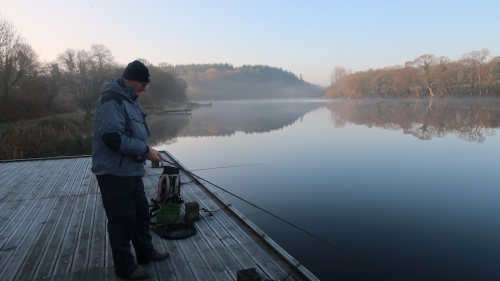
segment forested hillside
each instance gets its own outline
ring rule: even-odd
[[[225,63],[227,64],[200,64],[178,65],[172,66],[180,77],[187,81],[188,87],[188,98],[192,100],[227,100],[250,99],[270,99],[293,98],[319,98],[324,94],[324,90],[320,87],[307,82],[302,79],[301,75],[298,76],[291,72],[280,68],[263,65],[245,65],[238,67]]]
[[[435,97],[448,96],[452,97],[465,96],[500,96],[500,57],[492,57],[486,48],[480,51],[473,51],[463,55],[457,60],[453,61],[443,56],[439,57],[429,54],[423,55],[412,61],[407,62],[402,66],[393,66],[375,70],[371,69],[354,73],[344,67],[335,67],[330,76],[331,84],[326,90],[324,98],[365,98],[388,97]]]

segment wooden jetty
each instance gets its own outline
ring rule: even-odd
[[[193,110],[190,108],[186,108],[184,109],[168,109],[161,111],[164,113],[170,114],[173,113],[184,113],[186,114],[191,112]]]
[[[0,162],[0,281],[17,280],[57,281],[68,280],[123,280],[114,275],[113,262],[106,229],[106,219],[96,179],[91,170],[91,158],[87,156],[5,161]],[[200,212],[201,221],[195,223],[198,232],[195,236],[181,240],[165,240],[152,233],[154,246],[161,251],[167,250],[172,254],[169,259],[142,266],[151,274],[150,280],[237,280],[237,271],[254,267],[264,280],[318,280],[314,275],[285,251],[236,209],[230,206],[210,216]],[[183,182],[181,196],[187,202],[197,201],[202,209],[217,210],[229,204],[208,186],[201,183],[187,173],[181,172]],[[155,196],[159,175],[163,169],[153,169],[148,161],[148,175],[143,179],[147,195],[150,199]],[[167,152],[162,152],[169,160],[182,164]]]

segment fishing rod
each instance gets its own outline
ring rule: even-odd
[[[337,250],[349,256],[350,257],[355,259],[369,267],[378,271],[390,277],[395,280],[399,280],[395,278],[395,277],[388,273],[379,269],[378,267],[374,266],[338,247],[307,231],[289,222],[254,204],[238,196],[215,184],[195,174],[190,171],[188,171],[179,164],[178,163],[173,163],[164,158],[162,158],[163,161],[168,163],[172,165],[189,174],[194,177],[204,181],[217,188],[233,196],[254,207],[272,216],[293,227],[316,239]],[[256,163],[251,165],[257,165]],[[178,161],[172,160],[176,162]]]
[[[232,168],[235,167],[251,166],[260,165],[265,165],[265,163],[258,163],[254,164],[249,164],[237,165],[229,166],[217,167],[207,168],[192,170],[193,171],[211,170],[216,169]],[[162,160],[163,162],[167,162],[173,165],[174,165],[167,160],[163,158]],[[150,175],[148,176],[144,176],[147,177],[157,177],[157,175]]]
[[[197,169],[191,171],[213,170],[212,169],[232,168],[235,167],[252,166],[259,165],[263,165],[266,163],[257,163],[255,164],[251,164],[237,165],[231,166],[215,167],[211,168]]]

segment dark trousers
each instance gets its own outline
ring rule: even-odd
[[[115,274],[123,276],[128,276],[134,272],[137,267],[130,246],[130,241],[132,241],[138,260],[148,260],[156,254],[149,229],[149,205],[146,197],[142,180],[140,176],[129,177],[125,177],[109,175],[96,175],[101,193],[102,200],[108,221],[108,231],[115,269]]]

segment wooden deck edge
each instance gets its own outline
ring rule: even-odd
[[[246,217],[233,206],[229,206],[228,209],[232,211],[241,221],[256,233],[258,233],[267,244],[276,251],[279,255],[293,266],[298,266],[299,262],[289,254],[268,236],[250,220]],[[301,264],[297,267],[297,271],[301,273],[304,277],[312,281],[320,280],[306,268]],[[224,204],[226,205],[230,204],[227,201],[211,188],[200,182],[202,186]],[[163,151],[159,151],[168,155],[172,159],[174,160],[176,164],[180,166],[187,171],[190,172],[190,170],[186,167],[176,158],[171,154],[165,150]]]
[[[92,155],[80,155],[76,156],[66,156],[56,157],[38,158],[34,158],[16,159],[4,160],[0,160],[0,163],[16,162],[27,161],[33,161],[52,160],[66,159],[75,158],[79,158],[92,157]]]

